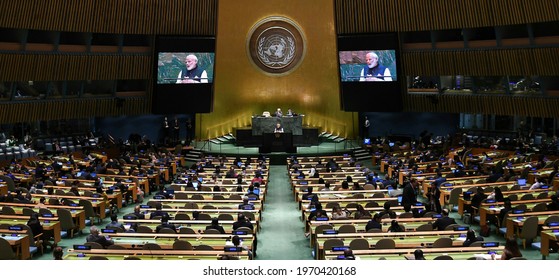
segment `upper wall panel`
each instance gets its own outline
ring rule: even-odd
[[[17,1],[0,1],[0,27],[10,28],[79,32],[127,34],[173,34],[215,36],[218,0],[116,0],[111,1],[103,0],[81,0],[77,1],[59,0],[19,0]]]
[[[537,0],[533,1],[517,0],[423,0],[335,0],[335,6],[338,34],[381,32],[409,31],[435,30],[507,25],[549,21],[555,21],[559,19],[559,1],[553,0]]]

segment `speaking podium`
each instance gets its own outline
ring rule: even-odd
[[[292,153],[296,153],[296,148],[293,144],[293,133],[262,133],[262,144],[259,148],[259,153],[282,152]]]

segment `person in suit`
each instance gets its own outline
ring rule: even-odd
[[[136,205],[134,208],[134,212],[127,215],[134,216],[138,219],[145,219],[145,216],[142,212],[141,214],[141,209],[140,205]]]
[[[475,231],[471,229],[467,231],[467,234],[466,239],[463,244],[464,247],[468,247],[473,243],[477,241],[484,241],[484,238],[480,236],[476,236]]]
[[[169,217],[169,214],[165,211],[162,210],[162,204],[159,202],[158,202],[155,207],[156,210],[153,213],[152,211],[151,217],[159,216],[163,217],[165,216]]]
[[[371,229],[376,228],[380,230],[382,230],[381,216],[379,213],[375,213],[373,217],[367,224],[365,230],[368,231]]]
[[[414,178],[412,178],[411,181],[407,182],[404,187],[403,189],[402,196],[402,204],[403,206],[410,205],[414,205],[417,201],[417,200],[413,185],[418,181]]]
[[[178,84],[183,83],[208,83],[208,75],[205,69],[199,66],[198,65],[198,60],[197,56],[193,54],[188,54],[185,59],[185,66],[181,70],[178,75],[176,83]]]
[[[391,207],[391,206],[390,202],[386,201],[383,206],[384,210],[378,214],[381,216],[382,219],[382,216],[387,215],[392,219],[396,218],[396,213],[390,209]]]
[[[167,228],[171,229],[176,232],[177,230],[175,226],[175,225],[169,223],[169,216],[162,216],[161,220],[161,224],[156,227],[156,233],[159,233],[163,228]]]
[[[275,113],[276,117],[282,117],[283,115],[281,108],[277,108],[276,112]]]
[[[557,195],[557,194],[551,196],[551,202],[547,204],[547,208],[550,212],[551,211],[559,210],[559,199]]]
[[[106,226],[107,229],[111,227],[117,228],[121,228],[124,232],[125,230],[125,228],[123,224],[119,222],[118,223],[118,218],[116,214],[112,214],[110,218],[111,218],[111,222]]]
[[[208,226],[207,225],[206,230],[210,229],[214,229],[218,230],[221,234],[225,234],[225,230],[224,230],[223,226],[219,225],[219,221],[218,218],[213,218],[211,223],[212,224]]]
[[[449,213],[447,209],[443,209],[442,212],[442,217],[437,219],[433,224],[433,229],[435,229],[441,231],[446,229],[446,227],[452,224],[456,224],[456,221],[452,218],[449,217]]]
[[[86,237],[86,242],[95,242],[103,246],[103,248],[107,248],[109,246],[114,244],[114,241],[106,238],[105,236],[101,235],[100,236],[99,230],[96,226],[92,226],[90,229],[90,233],[91,234]]]
[[[243,214],[239,214],[238,217],[237,222],[236,220],[233,224],[233,230],[236,230],[241,227],[246,227],[251,229],[252,230],[253,230],[253,226],[249,219]]]
[[[432,209],[430,210],[437,212],[437,213],[441,213],[441,209],[440,198],[441,193],[435,182],[432,182],[431,185],[430,189],[427,195],[430,204]]]

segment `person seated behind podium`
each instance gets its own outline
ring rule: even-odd
[[[282,126],[281,127],[281,123],[277,123],[275,128],[274,133],[284,133],[284,130]]]
[[[90,229],[90,235],[86,237],[86,242],[95,242],[103,246],[103,248],[107,248],[109,246],[114,244],[114,241],[108,239],[104,236],[99,234],[99,230],[96,226],[92,226]]]
[[[161,220],[161,224],[156,227],[156,233],[159,233],[163,228],[167,228],[171,229],[176,232],[177,230],[174,224],[170,224],[169,221],[169,216],[162,216]]]
[[[278,107],[275,113],[275,116],[278,117],[282,117],[283,115],[282,110],[279,108]]]
[[[249,202],[249,197],[244,195],[242,204],[240,204],[238,205],[238,209],[250,210],[254,210],[254,205]]]
[[[291,117],[295,115],[292,110],[292,109],[289,108],[287,112],[286,116]]]

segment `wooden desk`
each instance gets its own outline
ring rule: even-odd
[[[1,232],[0,238],[7,240],[14,250],[15,255],[19,259],[26,260],[31,258],[30,249],[30,237],[23,232],[16,232],[8,230],[0,229],[0,234]]]
[[[116,250],[103,249],[81,250],[77,250],[69,249],[68,252],[64,258],[66,260],[89,260],[90,257],[95,256],[102,256],[107,258],[110,260],[123,260],[129,257],[136,257],[142,260],[215,260],[220,256],[225,255],[236,256],[243,260],[249,260],[248,251],[236,252],[211,251],[193,250]]]
[[[55,243],[59,243],[61,240],[61,226],[59,221],[57,217],[50,218],[40,217],[41,225],[43,226],[43,230],[52,233]],[[21,215],[0,215],[0,224],[16,225],[21,224],[27,224],[29,217]]]
[[[546,211],[544,212],[527,212],[520,214],[508,214],[506,221],[506,226],[507,230],[506,235],[508,238],[512,238],[515,236],[520,236],[520,230],[523,226],[524,221],[529,217],[534,217],[534,216],[538,218],[538,225],[544,225],[545,220],[551,216],[559,216],[559,211]]]
[[[550,251],[549,253],[550,245],[552,242],[557,243],[559,240],[559,229],[550,229],[546,230],[541,231],[541,246],[540,251],[542,255],[542,259],[544,259],[545,260],[548,255],[549,257]]]
[[[406,232],[384,233],[342,233],[329,235],[325,234],[317,234],[317,239],[315,248],[317,253],[315,258],[320,260],[324,259],[324,242],[328,239],[339,239],[343,241],[345,246],[349,246],[350,242],[355,239],[360,238],[366,239],[369,243],[370,249],[375,249],[374,246],[379,240],[388,238],[394,240],[396,244],[396,249],[405,248],[430,248],[432,245],[438,238],[447,237],[453,239],[453,247],[461,247],[466,238],[467,231],[427,231],[425,232]]]

